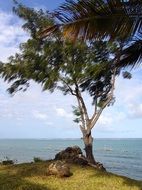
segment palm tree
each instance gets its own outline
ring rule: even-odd
[[[142,40],[140,39],[133,42],[133,43],[122,50],[121,55],[121,59],[119,63],[118,64],[119,67],[125,67],[129,66],[133,68],[141,64],[142,62]]]
[[[120,62],[119,63],[120,66],[127,66],[131,65],[134,66],[141,61],[142,57],[142,0],[77,0],[79,1],[71,0],[66,0],[66,2],[62,5],[54,12],[54,16],[59,19],[59,23],[51,27],[45,28],[41,35],[44,37],[48,35],[49,33],[57,31],[61,28],[63,32],[64,37],[70,38],[75,41],[77,38],[81,38],[84,40],[90,40],[94,39],[106,38],[111,40],[115,40],[115,39],[123,41],[125,45],[124,45]]]

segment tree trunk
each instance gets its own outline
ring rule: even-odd
[[[93,139],[91,135],[91,131],[90,134],[88,134],[84,135],[84,136],[83,140],[85,145],[85,150],[84,148],[86,155],[86,157],[89,163],[94,164],[96,164],[96,162],[94,158],[93,151]]]

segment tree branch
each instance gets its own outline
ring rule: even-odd
[[[82,132],[82,129],[85,130],[85,121],[82,105],[81,107],[81,103],[79,97],[76,95],[79,107],[81,116],[82,124],[83,127],[81,129]]]
[[[88,115],[86,106],[83,99],[80,91],[77,83],[75,83],[76,89],[76,94],[78,99],[80,103],[81,109],[82,109],[85,120],[85,125],[87,129],[90,119],[89,121],[89,116]]]
[[[64,84],[65,82],[65,84],[68,88],[71,94],[75,96],[76,96],[76,95],[73,90],[63,78],[60,78],[60,79]]]
[[[94,113],[91,119],[91,123],[90,126],[91,124],[91,129],[92,129],[98,120],[100,116],[102,113],[102,112],[105,108],[111,101],[112,100],[115,88],[115,80],[116,72],[116,68],[114,68],[113,75],[112,76],[112,80],[111,84],[112,84],[111,90],[108,96],[108,98],[104,103],[98,112]]]
[[[91,118],[90,120],[90,124],[92,122],[97,113],[97,97],[95,101],[95,106],[94,113]]]

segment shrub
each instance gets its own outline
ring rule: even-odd
[[[15,161],[10,159],[7,157],[6,158],[6,159],[1,162],[3,165],[11,165],[15,163]]]
[[[43,160],[42,159],[38,157],[35,157],[33,158],[34,162],[43,162]]]

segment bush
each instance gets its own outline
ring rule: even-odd
[[[4,165],[11,165],[15,163],[15,161],[14,160],[10,160],[7,156],[5,161],[4,159],[1,163]]]
[[[33,158],[34,162],[43,162],[43,160],[42,159],[38,157],[35,157]]]

